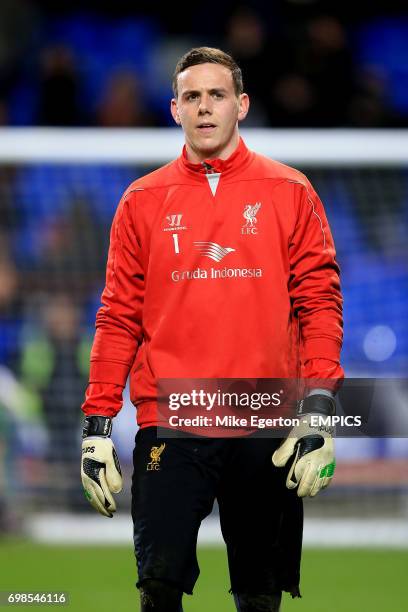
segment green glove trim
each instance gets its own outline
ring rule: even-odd
[[[327,465],[323,468],[322,469],[319,475],[320,478],[329,477],[333,477],[335,471],[336,463],[334,460],[333,462]]]

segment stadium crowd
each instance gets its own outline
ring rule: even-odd
[[[97,126],[114,127],[163,126],[171,124],[168,109],[170,72],[175,60],[185,48],[206,44],[225,48],[235,57],[244,71],[246,88],[252,99],[251,117],[247,125],[266,127],[395,127],[408,125],[408,71],[405,59],[408,52],[408,14],[403,2],[375,0],[368,6],[329,6],[319,0],[277,0],[269,3],[258,1],[240,4],[227,1],[219,4],[216,14],[203,16],[202,8],[186,5],[181,18],[170,6],[163,5],[158,12],[145,2],[131,3],[85,2],[52,2],[45,0],[3,0],[0,6],[0,125]]]

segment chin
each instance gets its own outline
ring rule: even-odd
[[[219,150],[221,146],[220,143],[212,140],[204,141],[206,140],[198,142],[197,144],[197,148],[202,151],[205,152],[211,152]]]

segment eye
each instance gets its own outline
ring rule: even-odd
[[[192,93],[187,95],[187,101],[193,101],[197,99],[198,98],[198,94],[194,93]]]
[[[225,95],[220,92],[214,92],[213,97],[216,99],[223,99]]]

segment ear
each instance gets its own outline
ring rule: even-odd
[[[239,99],[238,117],[238,121],[242,121],[246,116],[249,110],[249,104],[250,106],[249,97],[246,93],[242,93],[244,94],[240,94]]]
[[[171,105],[170,108],[173,118],[177,125],[181,125],[181,121],[178,112],[177,101],[174,97],[171,101]]]

